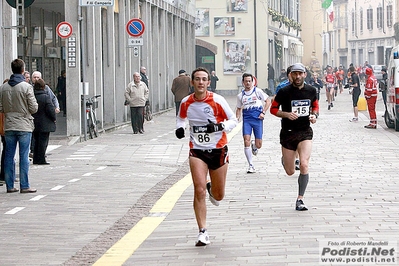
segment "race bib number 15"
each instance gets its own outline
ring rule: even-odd
[[[291,102],[292,108],[292,112],[294,112],[298,114],[298,116],[309,116],[310,114],[310,110],[311,102],[308,98],[307,100],[294,100]]]

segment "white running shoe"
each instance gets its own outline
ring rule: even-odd
[[[247,172],[248,173],[255,173],[256,171],[256,170],[252,164],[251,164],[248,169]]]
[[[218,201],[212,196],[211,191],[211,182],[209,182],[211,181],[207,182],[206,186],[209,194],[209,199],[212,204],[216,206],[219,206],[220,202],[221,201]]]
[[[252,140],[251,143],[252,154],[255,156],[258,154],[258,150],[255,144],[255,140]]]
[[[209,236],[206,229],[201,229],[198,235],[198,240],[196,242],[195,246],[204,246],[210,244]]]

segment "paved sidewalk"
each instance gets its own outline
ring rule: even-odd
[[[197,231],[192,204],[193,189],[191,184],[164,220],[123,265],[319,265],[319,241],[327,239],[345,239],[396,240],[399,233],[398,183],[397,179],[399,155],[399,134],[383,125],[383,104],[380,97],[377,103],[378,130],[367,130],[362,127],[368,123],[368,112],[362,112],[358,123],[348,122],[352,115],[350,94],[339,94],[331,111],[327,111],[324,94],[320,95],[321,114],[314,127],[314,144],[310,167],[310,180],[304,201],[311,210],[304,212],[295,211],[294,206],[297,190],[297,174],[287,177],[281,165],[281,150],[278,137],[280,126],[280,120],[268,113],[265,123],[263,147],[254,161],[257,173],[248,175],[241,131],[229,143],[230,161],[225,198],[219,207],[208,204],[208,228],[212,243],[205,247],[194,247]],[[39,189],[35,195],[13,194],[0,193],[0,242],[4,243],[0,249],[0,265],[91,265],[136,224],[141,218],[149,215],[149,211],[156,202],[170,187],[187,174],[188,139],[179,140],[174,137],[174,109],[155,117],[153,122],[145,124],[145,135],[133,135],[130,126],[103,135],[96,139],[70,146],[63,144],[51,151],[48,157],[51,166],[31,166],[30,179],[32,186]],[[235,97],[228,97],[229,102],[234,109]]]

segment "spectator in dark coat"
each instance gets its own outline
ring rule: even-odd
[[[34,85],[34,92],[38,105],[38,111],[33,115],[34,119],[34,125],[35,127],[33,133],[35,140],[33,156],[33,164],[46,165],[50,164],[45,160],[45,155],[48,144],[50,132],[54,132],[56,129],[56,115],[55,108],[51,101],[50,97],[46,94],[45,90],[45,83],[43,79],[38,79]]]
[[[190,77],[186,75],[186,71],[182,69],[182,70],[179,71],[179,76],[173,79],[171,90],[174,95],[176,108],[176,116],[178,115],[180,104],[183,98],[190,94],[190,85],[191,81]]]
[[[281,73],[278,79],[279,84],[280,83],[286,81],[284,80],[288,80],[288,78],[287,73],[285,69],[281,69]]]
[[[65,118],[66,114],[66,107],[67,109],[66,102],[66,71],[62,69],[61,74],[58,78],[57,89],[56,87],[57,92],[62,104],[63,115]]]

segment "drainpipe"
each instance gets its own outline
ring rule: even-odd
[[[385,6],[384,0],[382,0],[382,23],[383,21],[382,26],[384,35],[386,33],[385,30],[385,22],[384,18]]]
[[[354,16],[356,20],[357,16],[357,1],[355,0],[355,16]],[[357,19],[354,24],[356,25],[355,30],[355,35],[358,40],[357,29]]]
[[[256,7],[256,1],[258,0],[254,0],[254,43],[254,57],[255,61],[254,63],[255,67],[255,71],[254,74],[256,78],[257,76],[257,24]]]

